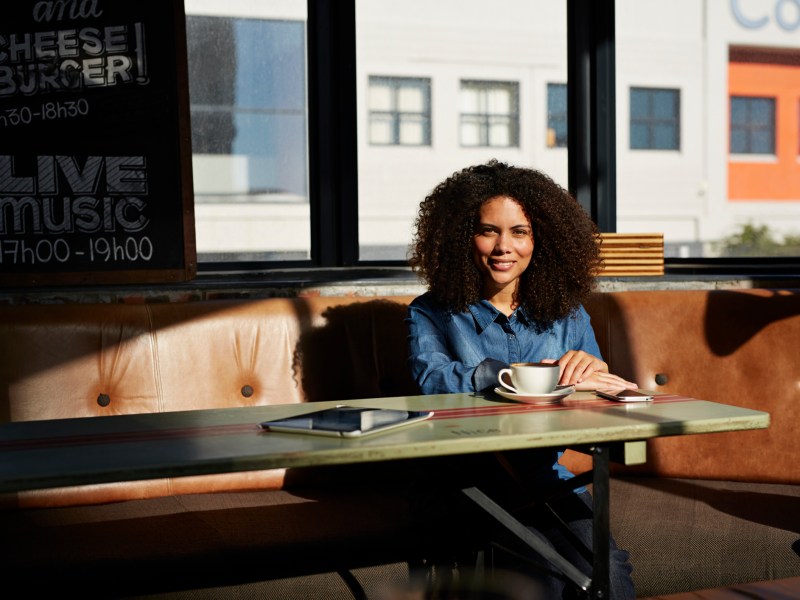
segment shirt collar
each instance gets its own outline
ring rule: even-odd
[[[472,315],[479,333],[483,331],[490,325],[498,319],[502,320],[507,318],[487,300],[483,299],[476,303],[469,305],[468,309]],[[508,320],[511,321],[516,318],[524,325],[528,326],[529,320],[523,308],[519,307],[514,312]]]

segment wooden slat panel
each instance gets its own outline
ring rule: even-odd
[[[604,264],[599,274],[601,276],[658,276],[664,274],[664,245],[662,233],[602,233],[600,240],[600,253]]]

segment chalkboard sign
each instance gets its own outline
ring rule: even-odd
[[[0,23],[0,282],[10,286],[76,283],[127,283],[186,280],[194,276],[196,268],[184,8],[182,1],[126,2],[118,0],[17,0],[3,5]]]

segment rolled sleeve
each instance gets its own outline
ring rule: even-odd
[[[473,385],[476,391],[484,391],[494,389],[498,384],[499,370],[510,367],[507,363],[493,358],[487,358],[478,365],[475,370],[473,376]]]

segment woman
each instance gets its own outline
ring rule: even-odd
[[[605,387],[637,388],[636,384],[608,372],[582,302],[590,292],[600,262],[596,227],[573,198],[543,173],[494,161],[465,169],[444,180],[420,205],[410,263],[430,289],[409,305],[409,361],[412,374],[424,394],[489,391],[498,385],[498,371],[513,362],[558,362],[560,369],[560,384],[575,385],[579,391]],[[554,449],[502,457],[501,462],[515,478],[521,477],[541,491],[573,475],[558,463],[561,452]],[[587,547],[591,548],[591,496],[583,488],[559,501],[558,512]],[[528,524],[537,528],[565,555],[588,572],[592,568],[584,554],[565,546],[552,517],[539,510]],[[612,543],[611,580],[612,598],[634,598],[627,555]],[[571,593],[559,578],[545,577],[552,593]]]

